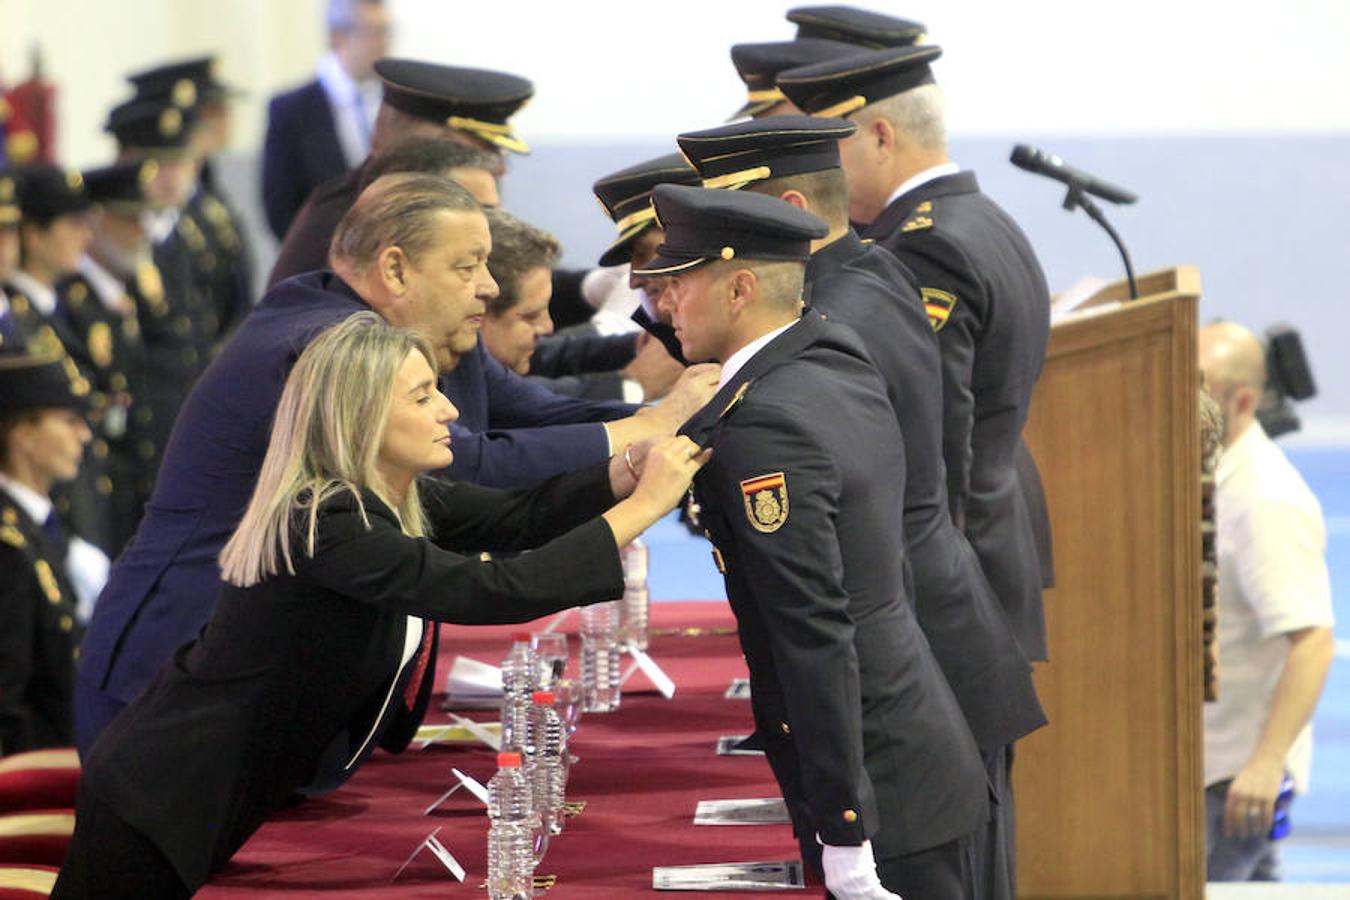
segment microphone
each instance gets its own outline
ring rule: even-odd
[[[1104,200],[1118,204],[1132,204],[1138,199],[1137,195],[1068,165],[1058,156],[1024,144],[1014,146],[1010,161],[1019,168],[1057,180],[1075,190],[1094,195]]]

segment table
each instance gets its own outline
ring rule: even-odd
[[[659,895],[650,887],[652,866],[790,859],[800,856],[788,826],[692,826],[698,800],[778,796],[770,769],[761,756],[716,756],[717,737],[752,731],[750,703],[722,696],[732,678],[746,676],[729,607],[723,602],[653,603],[651,654],[679,686],[675,697],[667,702],[640,673],[632,676],[618,712],[583,716],[571,748],[582,760],[572,770],[567,799],[586,801],[586,807],[553,842],[537,873],[558,876],[547,900],[608,900]],[[487,822],[482,804],[460,790],[429,816],[422,812],[452,784],[452,766],[486,783],[495,770],[495,754],[482,744],[473,747],[437,745],[396,755],[378,753],[338,792],[308,801],[268,822],[198,896],[203,898],[308,897],[416,898],[421,897],[484,897]],[[443,626],[438,675],[442,680],[455,653],[497,664],[508,649],[510,633],[523,629]],[[460,885],[425,850],[393,884],[389,881],[413,849],[439,825],[441,839],[469,873]],[[783,897],[781,892],[701,892],[684,896],[707,898]],[[566,623],[574,670],[579,650],[575,614]],[[436,702],[426,722],[448,721]],[[820,896],[810,888],[786,896]]]

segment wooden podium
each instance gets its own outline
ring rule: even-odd
[[[1139,277],[1140,298],[1130,302],[1124,283],[1107,286],[1082,305],[1088,309],[1054,325],[1025,434],[1043,477],[1053,528],[1056,585],[1045,596],[1050,662],[1037,665],[1036,682],[1051,724],[1018,744],[1014,774],[1018,819],[1019,896],[1030,898],[1202,898],[1204,890],[1200,473],[1196,346],[1199,271],[1182,267]]]

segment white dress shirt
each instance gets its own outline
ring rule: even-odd
[[[332,111],[340,146],[349,167],[354,169],[369,155],[371,135],[381,98],[381,84],[377,78],[356,83],[342,67],[334,53],[330,52],[319,61],[316,76],[326,93]]]

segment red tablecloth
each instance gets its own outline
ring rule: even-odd
[[[725,602],[654,604],[651,654],[679,686],[674,699],[666,701],[639,672],[629,684],[617,713],[583,716],[571,747],[582,761],[573,767],[567,798],[588,804],[553,841],[537,873],[558,876],[548,900],[606,900],[658,894],[650,888],[652,866],[798,858],[788,826],[692,826],[698,800],[778,796],[775,784],[764,758],[716,756],[717,737],[753,730],[748,702],[723,698],[730,679],[747,674],[733,631],[734,620]],[[285,895],[299,897],[483,897],[487,822],[482,805],[460,790],[429,817],[422,812],[451,785],[453,766],[486,783],[495,770],[495,755],[481,744],[474,748],[437,746],[396,756],[377,754],[342,790],[284,813],[263,827],[199,896],[209,898]],[[513,628],[444,627],[438,678],[443,678],[455,653],[496,664],[505,653]],[[439,825],[439,838],[469,871],[460,885],[425,850],[394,883],[390,879],[414,848]],[[579,647],[575,615],[568,621],[573,670]],[[717,892],[697,897],[778,896],[782,893]],[[434,712],[427,722],[446,720],[446,713]],[[673,628],[698,629],[690,633],[668,633]]]

